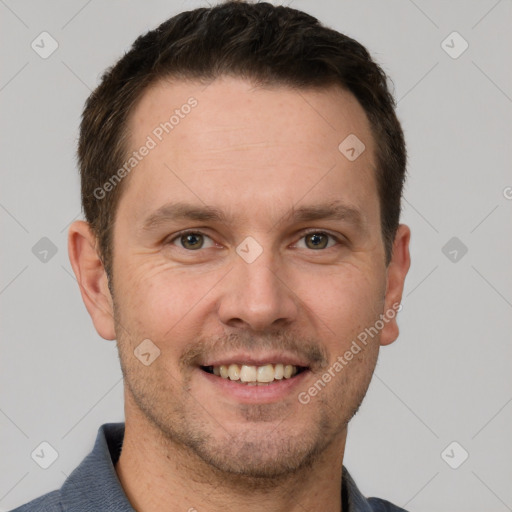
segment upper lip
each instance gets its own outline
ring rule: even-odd
[[[262,366],[268,364],[287,364],[299,367],[309,367],[309,364],[304,360],[295,355],[282,352],[271,352],[256,354],[246,353],[235,353],[227,355],[208,358],[200,366],[215,366],[237,364],[255,366]]]

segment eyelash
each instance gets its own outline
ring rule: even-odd
[[[301,233],[301,237],[298,239],[300,240],[304,238],[310,234],[323,234],[328,236],[331,238],[339,245],[343,244],[343,241],[337,236],[333,234],[328,231],[315,229],[312,229]],[[173,238],[166,242],[166,245],[173,244],[173,242],[188,234],[194,234],[201,235],[207,237],[211,239],[211,237],[205,233],[199,230],[186,230],[176,234]],[[188,250],[183,247],[179,247],[179,248],[191,253],[200,251],[201,249],[195,250]],[[325,251],[334,247],[335,246],[331,246],[324,249],[320,249],[318,252]],[[315,251],[312,248],[311,251]]]

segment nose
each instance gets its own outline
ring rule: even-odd
[[[226,277],[218,311],[220,319],[225,325],[232,327],[240,327],[257,331],[263,331],[270,328],[282,327],[291,323],[297,318],[299,301],[288,283],[284,270],[277,265],[269,251],[264,251],[255,261],[248,263],[243,258],[236,256],[234,267]]]

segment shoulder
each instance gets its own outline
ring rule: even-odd
[[[124,423],[109,423],[101,426],[98,430],[93,450],[88,454],[66,479],[61,488],[43,495],[11,511],[16,512],[71,512],[101,510],[134,512],[117,476],[114,465],[120,454],[124,437]]]
[[[12,512],[62,512],[63,509],[61,505],[60,491],[56,490],[35,499],[11,511]]]
[[[373,497],[366,499],[371,508],[371,512],[407,512],[406,510],[395,505],[388,501],[378,498]]]

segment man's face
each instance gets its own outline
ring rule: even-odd
[[[388,325],[339,370],[332,371],[334,362],[347,351],[359,334],[390,307],[386,297],[387,277],[375,173],[375,146],[364,111],[350,93],[335,89],[294,91],[285,87],[260,89],[241,79],[223,78],[205,86],[181,82],[157,84],[145,93],[130,119],[132,149],[139,149],[150,137],[157,143],[130,174],[119,203],[114,231],[113,260],[115,327],[126,386],[127,419],[137,416],[171,440],[220,470],[247,475],[280,475],[307,465],[328,446],[342,450],[346,426],[364,397],[378,356],[379,337]],[[257,370],[263,380],[275,377],[271,384],[248,384],[213,374],[235,363],[247,378],[254,378],[254,366],[289,364],[299,367],[296,376],[280,378],[280,366]],[[337,146],[352,133],[365,144],[365,151],[352,162]],[[168,133],[154,130],[192,97],[197,101]],[[331,378],[307,404],[299,399],[331,368]],[[149,365],[143,364],[133,353],[143,340],[152,340],[141,359],[149,361],[159,348],[161,354]],[[220,211],[221,217],[178,215],[191,209]],[[337,216],[321,211],[336,208]],[[230,368],[231,376],[236,379],[236,367]]]

